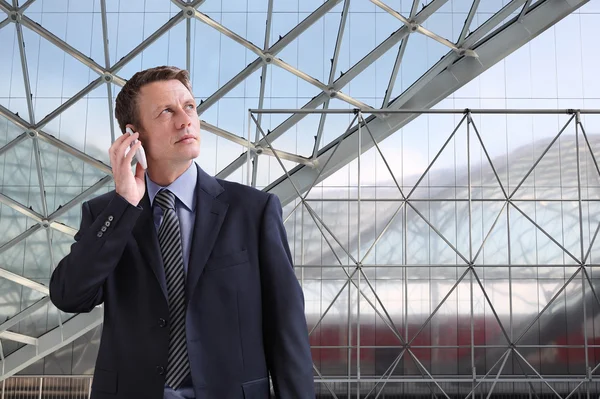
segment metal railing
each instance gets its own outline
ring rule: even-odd
[[[1,382],[1,399],[41,399],[45,398],[62,399],[87,399],[91,396],[92,375],[54,375],[34,376],[20,375],[14,376]]]

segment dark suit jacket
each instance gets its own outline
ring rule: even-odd
[[[281,205],[277,197],[246,186],[213,178],[198,168],[196,217],[186,283],[187,311],[186,322],[188,351],[192,377],[197,399],[269,398],[269,372],[278,398],[314,398],[313,372],[304,309],[303,295],[293,270],[291,257],[281,216]],[[112,191],[83,204],[81,226],[69,253],[53,272],[50,283],[50,299],[62,311],[74,313],[88,312],[98,305],[104,303],[104,323],[92,388],[92,399],[124,398],[158,399],[163,397],[168,353],[168,312],[164,271],[147,192],[137,208]]]

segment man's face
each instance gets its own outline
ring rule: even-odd
[[[195,101],[193,96],[187,88],[178,80],[169,80],[153,82],[143,86],[138,95],[138,108],[139,116],[142,126],[136,126],[141,132],[140,137],[149,163],[165,165],[170,164],[177,164],[198,158],[200,150],[200,122],[197,114]]]

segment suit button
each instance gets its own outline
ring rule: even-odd
[[[103,224],[107,227],[109,227],[111,223],[109,222],[111,221],[107,221]]]
[[[156,367],[156,371],[159,375],[163,375],[165,372],[164,368],[162,366],[158,366]]]
[[[103,236],[103,233],[102,232],[98,232],[97,235],[98,239],[99,238]]]
[[[166,324],[167,324],[165,319],[161,318],[159,320],[159,327],[161,327],[161,328],[166,326]]]
[[[114,219],[114,218],[111,214],[109,217],[108,215],[108,220],[112,222]]]
[[[107,229],[106,226],[102,226],[101,229],[102,232],[106,232]]]

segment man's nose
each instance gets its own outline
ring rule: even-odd
[[[178,128],[181,129],[191,126],[191,122],[192,122],[191,118],[185,112],[181,111],[180,113],[180,117],[178,119],[176,123]]]

